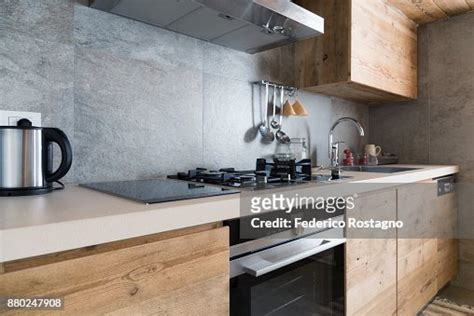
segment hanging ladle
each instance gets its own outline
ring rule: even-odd
[[[273,113],[272,120],[270,124],[272,128],[277,130],[280,129],[280,121],[279,123],[276,119],[276,106],[277,90],[277,86],[274,86],[273,95]]]
[[[267,123],[268,116],[268,112],[269,92],[269,85],[267,82],[265,85],[265,100],[264,104],[265,108],[265,112],[262,124],[260,125],[259,130],[264,140],[269,142],[273,141],[275,137],[273,132],[270,128]]]
[[[280,100],[280,119],[278,123],[278,129],[276,133],[276,137],[279,142],[286,144],[290,142],[290,138],[286,133],[281,130],[282,124],[282,113],[284,101],[284,89],[285,88],[281,87]]]

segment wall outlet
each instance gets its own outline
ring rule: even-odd
[[[31,121],[33,126],[40,127],[41,127],[41,113],[31,112],[8,111],[0,110],[0,126],[16,126],[18,121],[21,119],[25,118]]]

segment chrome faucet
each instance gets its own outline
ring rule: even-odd
[[[332,168],[337,168],[339,165],[339,144],[341,143],[345,143],[342,141],[338,142],[334,142],[333,140],[334,132],[335,128],[342,122],[348,121],[349,122],[353,123],[356,127],[361,137],[365,135],[364,130],[360,122],[353,118],[349,117],[342,117],[335,121],[329,131],[329,156]]]

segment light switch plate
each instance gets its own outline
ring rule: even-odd
[[[31,121],[33,126],[40,127],[41,127],[41,113],[31,112],[9,111],[0,110],[0,126],[16,126],[18,121],[21,119],[25,118]]]

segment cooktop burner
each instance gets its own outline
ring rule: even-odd
[[[255,170],[237,170],[234,168],[225,168],[217,170],[209,170],[205,168],[198,168],[168,176],[167,178],[183,180],[194,182],[206,183],[237,188],[266,189],[297,184],[306,183],[312,179],[311,174],[311,160],[307,159],[297,162],[293,159],[287,160],[276,160],[270,162],[260,157],[257,161]]]

